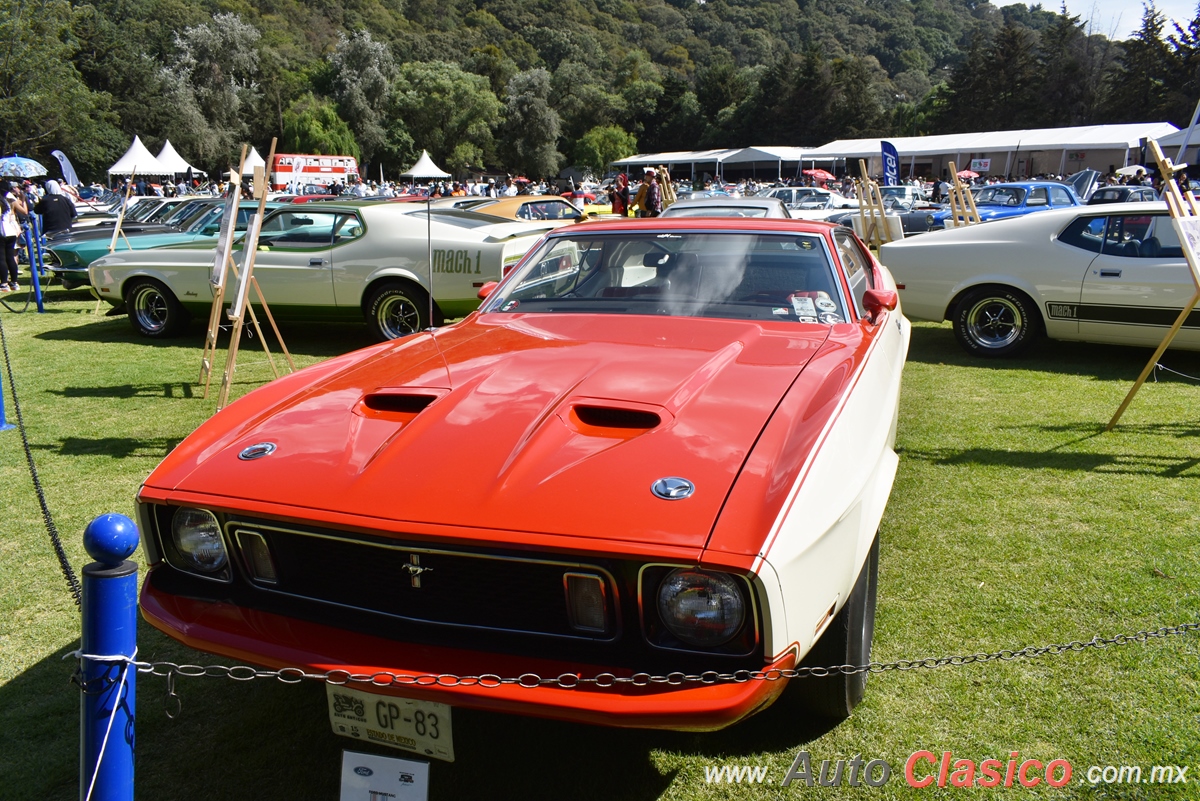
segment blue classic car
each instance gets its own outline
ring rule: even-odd
[[[980,188],[974,196],[981,222],[1026,215],[1035,212],[1083,205],[1070,185],[1054,182],[1039,182],[1035,181],[994,184]],[[930,230],[945,229],[945,220],[952,213],[948,210],[934,212]]]

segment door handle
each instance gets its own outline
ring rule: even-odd
[[[1113,268],[1103,268],[1099,271],[1100,277],[1120,277],[1122,274],[1122,270]]]
[[[325,264],[325,260],[322,258],[310,258],[309,263],[310,266],[322,266]]]

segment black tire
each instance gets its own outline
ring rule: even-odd
[[[961,346],[972,355],[989,358],[1002,358],[1016,356],[1036,341],[1042,323],[1034,302],[1022,292],[1001,286],[975,288],[963,295],[955,305],[952,316],[954,333]]]
[[[172,292],[159,281],[147,278],[140,278],[132,280],[125,290],[125,306],[130,321],[134,329],[143,336],[157,339],[177,336],[185,330],[191,317]]]
[[[879,539],[877,534],[850,596],[822,636],[801,662],[802,667],[828,667],[838,665],[864,665],[869,663],[876,607]],[[824,677],[797,678],[790,681],[781,699],[789,710],[839,723],[849,717],[864,695],[868,673],[862,672],[851,675],[838,673]]]
[[[389,281],[378,286],[370,293],[364,308],[367,324],[373,336],[379,341],[390,340],[425,330],[430,326],[430,300],[424,289],[408,281]]]

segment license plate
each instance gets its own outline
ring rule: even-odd
[[[336,734],[450,762],[454,761],[451,721],[451,707],[440,703],[415,700],[366,692],[349,686],[326,684],[328,708],[332,728]]]

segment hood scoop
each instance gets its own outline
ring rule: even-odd
[[[381,390],[365,395],[360,401],[354,412],[365,418],[388,420],[401,423],[407,423],[434,402],[448,393],[448,390],[435,388],[399,388]]]
[[[573,414],[583,425],[596,428],[650,430],[661,424],[662,418],[656,412],[639,409],[590,405],[578,405],[573,408]]]
[[[628,440],[657,429],[665,428],[674,421],[674,416],[667,408],[654,404],[601,398],[577,396],[569,399],[559,407],[557,416],[572,431],[579,435],[609,439]]]

